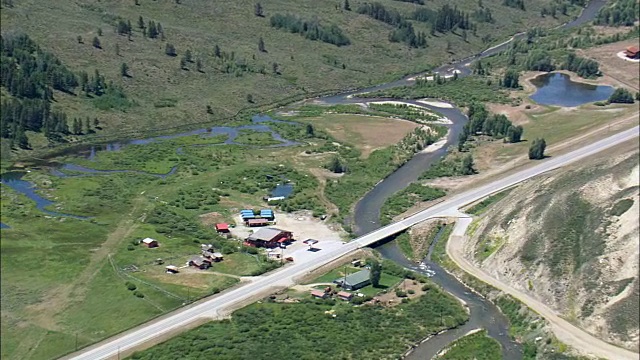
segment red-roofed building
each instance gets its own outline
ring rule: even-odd
[[[353,297],[353,294],[348,292],[342,291],[341,291],[337,293],[337,296],[341,299],[346,301],[350,301]]]
[[[219,223],[215,225],[215,227],[216,231],[222,233],[229,233],[229,225],[226,223]]]
[[[328,294],[325,292],[321,290],[314,290],[312,291],[311,292],[311,296],[316,297],[314,298],[319,298],[323,299],[327,298]]]
[[[632,59],[639,59],[640,57],[640,48],[636,46],[629,46],[625,51],[625,56]]]
[[[284,243],[285,244],[292,241],[293,237],[292,232],[287,231],[275,228],[261,228],[254,233],[250,235],[246,239],[246,243],[250,244],[250,246],[261,247],[266,247],[271,248],[276,247]]]

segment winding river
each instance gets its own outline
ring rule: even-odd
[[[424,262],[436,273],[431,279],[453,295],[466,303],[470,311],[470,320],[460,327],[432,337],[415,348],[406,358],[411,359],[430,359],[450,343],[463,336],[472,329],[485,328],[489,335],[501,344],[504,360],[522,359],[522,350],[520,345],[508,337],[508,321],[492,303],[477,295],[456,279],[430,260],[431,248]],[[451,120],[452,124],[448,125],[449,131],[444,146],[433,152],[418,154],[378,184],[357,203],[353,217],[353,224],[358,235],[364,234],[379,228],[380,210],[386,199],[418,179],[419,175],[436,161],[445,155],[449,146],[454,145],[463,126],[468,119],[458,108],[435,107],[407,99],[406,103],[422,106],[437,111]],[[158,140],[196,135],[209,136],[226,133],[229,137],[225,143],[233,143],[238,131],[242,129],[271,132],[274,139],[281,142],[274,146],[287,146],[296,144],[284,139],[263,123],[272,119],[262,116],[258,116],[253,119],[254,124],[239,128],[211,128],[196,130],[191,132],[147,139],[129,141],[124,144],[147,144]],[[316,101],[328,104],[345,104],[389,100],[379,99],[352,98],[352,95],[365,93],[413,84],[415,75],[392,82],[369,88],[316,99]],[[521,37],[525,34],[517,34],[510,40],[474,55],[449,64],[443,65],[432,71],[443,76],[451,76],[455,71],[461,77],[470,74],[468,66],[472,61],[499,53],[505,49],[513,39]],[[39,209],[55,216],[77,216],[46,211],[45,208],[52,203],[38,196],[32,184],[22,180],[15,174],[3,174],[2,182],[36,201]],[[403,256],[394,242],[386,242],[376,248],[384,257],[415,271],[425,273],[425,271],[409,261]],[[607,0],[592,0],[577,19],[561,26],[567,28],[581,25],[593,19],[598,10],[605,4]],[[112,172],[137,172],[132,170],[98,170],[67,164],[61,169],[54,170],[53,175],[68,176],[63,170],[69,170],[82,173],[86,176]],[[100,150],[118,150],[123,144],[114,143]],[[176,168],[166,174],[144,174],[162,177],[172,174]],[[95,149],[91,149],[90,159],[95,153]],[[1,227],[6,228],[4,223]]]

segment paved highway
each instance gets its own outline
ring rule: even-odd
[[[259,294],[268,288],[293,285],[294,279],[324,264],[348,254],[359,248],[368,246],[378,241],[430,218],[456,215],[460,207],[483,198],[489,195],[535,176],[574,162],[616,145],[635,138],[639,135],[639,126],[632,128],[572,152],[545,160],[534,166],[484,186],[454,196],[441,203],[360,237],[333,251],[321,253],[313,260],[305,263],[295,263],[248,284],[223,293],[197,305],[178,310],[162,319],[152,321],[133,330],[104,341],[67,357],[67,359],[84,360],[104,359],[114,357],[119,353],[143,344],[156,337],[180,329],[199,318],[212,316],[228,308],[233,304]]]

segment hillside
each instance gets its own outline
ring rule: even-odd
[[[638,351],[639,282],[638,275],[639,241],[639,180],[638,149],[636,145],[607,158],[603,157],[559,174],[550,175],[536,181],[530,181],[513,190],[504,198],[495,204],[472,228],[473,235],[468,250],[481,266],[495,277],[536,297],[563,314],[566,318],[605,340]]]
[[[13,147],[40,149],[44,146],[81,141],[95,141],[99,138],[132,136],[132,132],[171,128],[183,125],[227,121],[242,108],[271,104],[282,99],[297,99],[326,91],[366,86],[427,69],[445,62],[472,54],[503,40],[512,34],[534,26],[550,27],[565,22],[579,11],[579,0],[530,2],[493,0],[456,2],[457,8],[451,8],[445,0],[428,1],[423,5],[391,0],[380,1],[387,17],[379,17],[361,1],[351,1],[349,12],[341,2],[292,1],[276,0],[261,2],[259,10],[254,2],[242,1],[167,0],[94,1],[20,1],[4,0],[2,4],[1,22],[3,40],[26,34],[46,53],[57,59],[76,76],[79,84],[60,91],[52,84],[50,94],[36,97],[50,97],[52,112],[65,113],[68,128],[52,127],[59,135],[53,136],[35,128],[25,127],[26,143],[19,129],[12,129],[10,115],[4,115],[3,150],[8,150],[6,139],[14,139]],[[82,73],[88,74],[90,85],[97,70],[102,78],[107,95],[82,90]],[[3,67],[17,61],[17,68],[26,68],[9,54],[3,54]],[[4,85],[0,93],[3,101],[14,97]],[[558,9],[555,17],[541,14],[552,7]],[[74,130],[74,118],[83,121],[83,125]],[[91,123],[87,130],[84,126],[86,118]]]

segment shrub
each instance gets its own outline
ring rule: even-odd
[[[141,292],[136,290],[136,291],[133,292],[134,295],[139,298],[144,298],[144,294]]]
[[[135,246],[131,244],[130,243],[127,247],[127,250],[131,251],[135,250]]]
[[[395,291],[395,295],[398,297],[401,297],[402,298],[407,296],[406,292],[402,290],[398,289]]]
[[[431,289],[431,285],[429,284],[424,284],[421,289],[423,290],[421,291],[429,291]]]
[[[133,291],[137,289],[137,286],[131,282],[128,281],[124,284],[126,285],[128,290],[131,291]]]
[[[415,291],[412,289],[411,289],[407,291],[409,295],[410,294],[412,295],[415,294]]]

